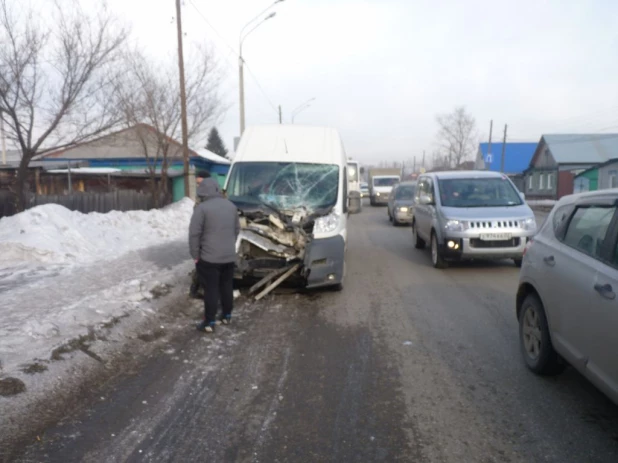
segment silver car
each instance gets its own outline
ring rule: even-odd
[[[618,405],[618,306],[616,296],[618,289],[618,190],[606,190],[564,197],[556,204],[539,232],[528,245],[521,270],[516,303],[521,349],[526,364],[533,371],[540,374],[556,374],[563,370],[567,363],[572,365],[614,401]]]
[[[387,207],[389,219],[393,224],[395,226],[405,223],[411,223],[412,219],[411,211],[414,201],[417,181],[405,181],[394,186],[389,198]]]
[[[496,172],[480,171],[456,171],[424,174],[418,179],[412,217],[413,245],[418,249],[424,248],[426,244],[430,244],[433,267],[445,269],[448,260],[479,259],[513,259],[517,266],[521,266],[524,249],[528,240],[536,233],[536,223],[533,212],[524,201],[523,196],[507,176]]]
[[[364,198],[369,197],[369,188],[368,183],[364,182],[361,182],[360,185],[361,198]]]

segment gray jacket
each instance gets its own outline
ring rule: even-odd
[[[199,259],[211,263],[232,263],[236,261],[236,239],[240,231],[240,226],[237,208],[232,202],[222,196],[217,181],[211,178],[205,178],[199,185],[197,189],[197,195],[201,198],[201,202],[194,209],[189,228],[189,244],[191,256],[195,260]]]

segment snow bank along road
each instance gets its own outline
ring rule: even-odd
[[[233,327],[221,327],[214,337],[204,337],[191,327],[200,303],[185,301],[169,314],[169,331],[147,343],[151,350],[142,366],[133,365],[131,373],[101,386],[59,423],[33,440],[17,461],[155,462],[230,461],[253,462],[393,462],[618,462],[618,409],[571,369],[556,379],[535,378],[520,361],[514,306],[518,270],[509,262],[454,265],[446,271],[432,269],[429,254],[412,249],[409,228],[389,226],[384,209],[367,209],[351,218],[346,288],[342,293],[278,294],[255,305],[241,305]]]
[[[128,347],[137,352],[141,346],[131,346],[131,341],[149,335],[153,329],[160,333],[167,328],[160,323],[161,310],[181,291],[186,291],[186,277],[191,265],[186,242],[187,228],[193,205],[191,200],[184,200],[161,210],[121,212],[105,214],[80,214],[52,204],[31,209],[21,214],[0,220],[0,460],[4,453],[6,441],[36,430],[64,409],[62,398],[71,396],[113,367],[109,360]]]

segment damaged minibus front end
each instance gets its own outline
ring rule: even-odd
[[[310,288],[339,284],[343,278],[343,260],[345,241],[339,230],[341,226],[340,185],[340,167],[329,164],[272,163],[240,163],[235,165],[231,174],[229,196],[239,209],[241,216],[241,230],[237,240],[237,278],[248,279],[261,279],[257,289],[272,282],[283,282],[282,278],[299,286]]]
[[[251,288],[254,292],[285,275],[285,280],[281,280],[278,284],[286,280],[298,286],[310,288],[333,285],[339,283],[343,277],[344,240],[341,236],[316,240],[313,232],[317,221],[318,227],[323,227],[323,222],[330,220],[333,214],[332,210],[315,211],[311,213],[303,207],[286,213],[265,206],[240,208],[241,216],[241,230],[236,243],[237,257],[236,278],[259,280],[258,284]]]

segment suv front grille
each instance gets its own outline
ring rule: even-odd
[[[478,238],[470,238],[470,246],[473,248],[512,248],[520,246],[520,237],[516,237],[509,240],[490,241],[482,240]]]
[[[513,228],[519,228],[520,224],[518,220],[499,220],[495,221],[469,221],[469,228],[476,229],[490,229]]]

